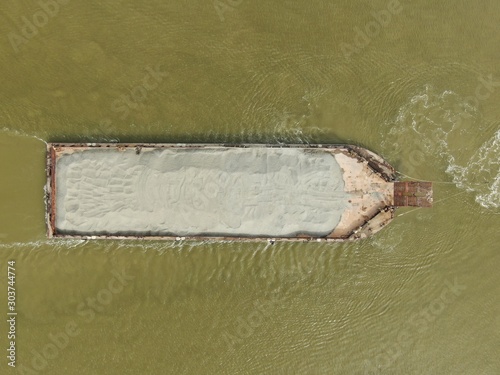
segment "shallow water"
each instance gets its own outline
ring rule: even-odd
[[[17,371],[7,367],[7,357],[0,361],[1,373],[29,373],[27,367],[46,374],[260,374],[443,373],[496,374],[500,372],[499,232],[500,216],[500,65],[500,2],[491,0],[481,2],[379,1],[364,2],[315,0],[307,2],[224,1],[208,2],[70,2],[57,6],[44,7],[24,0],[0,6],[0,72],[0,160],[2,171],[0,225],[0,309],[7,312],[7,260],[16,260],[17,320]],[[392,224],[369,240],[342,244],[276,244],[156,242],[57,241],[45,239],[43,196],[45,141],[94,141],[350,143],[364,146],[387,158],[404,176],[434,181],[435,206],[431,209],[401,209]],[[2,323],[0,343],[8,349],[7,322]],[[27,19],[39,26],[26,26]]]

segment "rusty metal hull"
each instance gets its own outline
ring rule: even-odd
[[[396,205],[419,205],[427,208],[432,202],[432,186],[428,183],[408,186],[396,185],[396,197],[395,192],[396,171],[378,155],[359,146],[331,144],[327,145],[290,145],[238,144],[164,144],[130,143],[125,144],[113,143],[53,143],[47,145],[46,225],[48,238],[89,239],[113,239],[185,240],[190,239],[200,241],[208,240],[231,241],[265,241],[334,242],[365,238],[379,231],[393,219]],[[314,236],[299,233],[293,236],[213,235],[164,235],[128,233],[106,233],[96,232],[74,233],[61,230],[56,222],[57,192],[58,188],[56,177],[58,160],[65,155],[96,149],[118,152],[132,149],[139,153],[144,150],[171,149],[192,150],[205,148],[215,149],[254,148],[279,149],[294,148],[305,150],[327,152],[335,156],[341,165],[346,189],[357,192],[349,202],[349,209],[345,210],[339,223],[330,234],[322,236]],[[418,193],[415,199],[411,198],[412,191]]]

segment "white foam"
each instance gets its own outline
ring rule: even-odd
[[[466,189],[476,194],[475,200],[482,206],[486,208],[500,208],[500,129],[494,135],[479,148],[469,161],[466,166],[462,166],[454,164],[450,164],[447,171],[453,178],[458,187]]]
[[[24,249],[28,248],[32,250],[48,247],[55,250],[59,250],[78,247],[86,242],[85,240],[75,239],[68,240],[54,239],[46,239],[42,240],[25,242],[16,242],[4,243],[0,244],[0,249]]]
[[[499,208],[499,180],[500,130],[485,140],[484,134],[488,134],[488,130],[482,121],[480,112],[461,96],[449,90],[438,92],[430,85],[426,85],[421,92],[411,97],[405,105],[401,107],[395,119],[385,124],[391,127],[382,143],[386,155],[392,154],[401,159],[401,172],[417,179],[431,179],[428,174],[442,171],[449,175],[457,187],[474,193],[476,202],[486,208]]]
[[[11,136],[26,137],[35,139],[47,144],[47,141],[35,135],[26,133],[25,132],[18,129],[11,129],[7,127],[3,127],[0,131],[0,132]]]

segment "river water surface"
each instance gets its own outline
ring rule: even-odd
[[[115,2],[35,1],[20,1],[0,4],[0,171],[0,279],[1,345],[0,374],[500,374],[500,234],[500,64],[500,1],[441,1],[255,0]],[[434,181],[435,206],[431,209],[399,209],[392,224],[369,240],[340,244],[285,244],[214,242],[63,241],[46,239],[44,221],[45,143],[49,141],[255,142],[270,143],[350,143],[367,147],[383,156],[407,177]],[[16,369],[7,366],[7,261],[16,261]]]

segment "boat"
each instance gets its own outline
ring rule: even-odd
[[[376,153],[355,145],[327,144],[191,144],[147,143],[48,143],[47,148],[47,182],[45,190],[47,233],[49,238],[184,240],[279,241],[306,241],[328,242],[356,240],[366,238],[379,231],[392,221],[396,207],[432,207],[432,183],[425,181],[398,181],[395,169]]]

